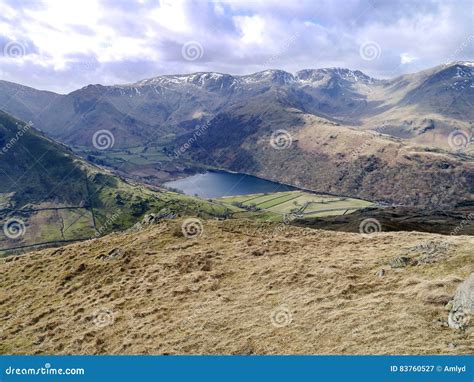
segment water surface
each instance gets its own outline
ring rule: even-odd
[[[232,173],[221,171],[208,171],[208,172],[191,176],[178,180],[165,183],[165,186],[177,189],[188,195],[196,195],[203,198],[213,198],[229,196],[250,194],[259,193],[269,193],[295,190],[296,188],[256,177],[238,173]]]

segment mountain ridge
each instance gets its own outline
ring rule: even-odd
[[[437,198],[451,204],[456,197],[469,198],[472,161],[471,130],[474,126],[474,67],[470,62],[456,62],[388,80],[375,80],[358,71],[340,68],[298,71],[297,77],[282,70],[267,70],[244,76],[202,72],[186,75],[155,77],[132,84],[116,86],[91,85],[51,100],[46,106],[41,94],[36,105],[34,91],[8,94],[8,86],[0,87],[0,100],[6,100],[7,109],[20,113],[53,138],[93,155],[99,151],[93,145],[94,134],[105,129],[114,137],[114,150],[125,151],[130,147],[140,147],[143,153],[154,150],[158,157],[178,149],[204,125],[206,132],[195,147],[180,158],[185,162],[210,165],[260,176],[265,168],[282,168],[284,160],[290,160],[293,167],[302,169],[316,160],[326,173],[320,174],[311,168],[314,177],[303,182],[290,172],[285,174],[271,173],[271,179],[331,193],[338,189],[345,194],[354,192],[357,197],[384,199],[382,194],[372,192],[374,177],[399,176],[417,182],[416,171],[422,171],[422,193],[438,189]],[[291,157],[267,152],[269,138],[274,131],[284,131],[297,137]],[[451,184],[467,181],[464,191],[454,191],[451,197],[437,183],[440,175]],[[444,170],[442,176],[429,167],[430,155],[443,160],[447,169],[459,168],[450,174]],[[372,135],[378,136],[375,150],[362,141],[359,149],[351,148],[351,141],[360,141],[362,135],[367,142],[374,142]],[[148,168],[158,174],[168,164],[159,158]],[[458,131],[465,146],[453,146],[450,136]],[[387,189],[390,202],[401,203],[400,197]],[[408,160],[401,155],[391,158],[386,154],[395,150],[412,159]],[[25,99],[36,107],[25,111]],[[413,190],[408,189],[406,194],[419,201]],[[36,119],[31,115],[34,110],[41,110]],[[404,150],[394,149],[394,141]],[[219,160],[207,158],[210,153]],[[320,183],[316,176],[322,177],[325,181]]]
[[[59,93],[44,89],[38,89],[32,86],[13,82],[6,80],[0,80],[0,83],[4,82],[9,84],[42,92],[65,96],[83,89],[90,87],[127,87],[136,85],[141,83],[145,84],[155,79],[159,79],[187,77],[198,75],[215,75],[236,78],[240,78],[253,77],[260,74],[268,72],[278,72],[284,74],[290,75],[296,79],[307,73],[313,72],[318,73],[344,72],[357,74],[365,78],[380,82],[385,81],[393,81],[406,76],[410,76],[417,73],[429,72],[440,68],[444,68],[456,65],[460,65],[470,67],[474,67],[474,61],[452,61],[452,62],[441,64],[431,68],[424,69],[418,72],[411,72],[399,75],[389,78],[378,78],[367,75],[362,70],[336,66],[332,67],[312,68],[304,68],[294,72],[290,72],[280,69],[267,69],[247,74],[234,74],[212,71],[201,71],[188,73],[166,74],[149,77],[133,82],[119,83],[106,85],[97,83],[91,83],[66,93]]]

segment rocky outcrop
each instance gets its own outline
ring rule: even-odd
[[[448,316],[448,323],[451,328],[456,329],[465,329],[471,325],[472,325],[472,317],[474,314],[474,273],[470,273],[472,274],[461,284],[459,286],[452,301],[448,305],[450,312]]]
[[[139,231],[144,228],[153,225],[157,224],[163,220],[164,219],[172,219],[176,218],[177,214],[166,208],[163,209],[156,213],[152,213],[146,214],[143,218],[141,222],[137,222],[131,229],[133,231]]]

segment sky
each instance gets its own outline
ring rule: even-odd
[[[474,60],[474,0],[278,0],[229,1],[131,0],[0,0],[0,79],[64,94],[90,84],[124,84],[165,74],[178,74],[207,71],[235,74],[248,74],[268,69],[281,69],[293,73],[302,69],[332,67],[357,69],[376,78],[389,78],[453,61]]]

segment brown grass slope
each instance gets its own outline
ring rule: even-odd
[[[137,232],[124,232],[58,249],[49,249],[2,261],[0,265],[1,282],[0,311],[0,353],[67,354],[167,354],[335,354],[472,354],[474,350],[473,330],[457,331],[446,327],[447,312],[444,307],[459,285],[474,269],[473,251],[474,238],[466,236],[453,237],[421,233],[383,233],[363,235],[289,227],[279,231],[274,224],[262,224],[249,221],[205,221],[201,237],[193,239],[182,237],[180,220],[170,220]],[[409,248],[422,248],[427,241],[448,249],[427,262],[400,268],[389,268],[388,262],[399,255],[422,256]],[[377,274],[383,268],[387,271],[383,277]]]

